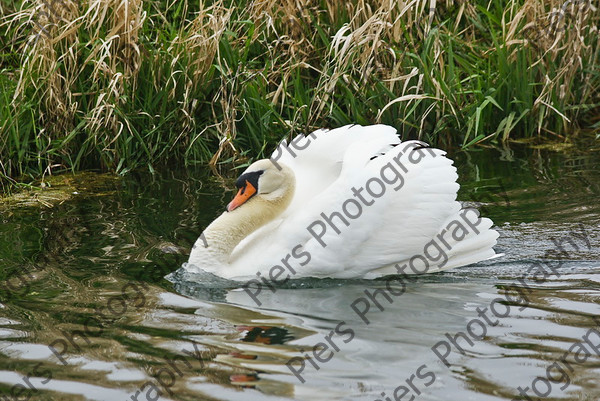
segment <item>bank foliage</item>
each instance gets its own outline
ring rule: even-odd
[[[334,127],[350,123],[369,124],[379,122],[394,125],[403,138],[420,138],[440,146],[462,146],[536,136],[563,139],[582,129],[598,126],[600,74],[598,66],[600,50],[598,3],[590,0],[430,1],[299,0],[213,1],[82,0],[31,0],[0,3],[0,174],[3,178],[39,175],[62,169],[102,169],[123,173],[134,168],[151,168],[170,162],[181,164],[230,161],[246,153],[253,155],[271,151],[281,138],[321,127]]]

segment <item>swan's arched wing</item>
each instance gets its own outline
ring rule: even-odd
[[[306,241],[299,229],[306,219],[310,219],[313,213],[311,208],[320,209],[319,202],[327,202],[328,197],[327,193],[340,177],[344,163],[348,161],[349,148],[360,150],[362,155],[368,160],[400,143],[393,126],[377,125],[364,127],[359,125],[348,125],[333,130],[321,129],[306,136],[299,135],[289,142],[283,140],[272,155],[270,159],[276,167],[283,163],[294,172],[296,182],[294,196],[289,206],[278,218],[255,231],[237,245],[232,254],[232,264],[226,273],[230,277],[244,274],[248,269],[239,262],[240,257],[246,260],[276,260],[285,256],[285,252],[300,241]],[[370,144],[367,149],[366,144]],[[281,257],[277,256],[284,253]]]
[[[458,188],[456,170],[443,151],[424,147],[423,142],[411,141],[400,143],[395,135],[391,138],[387,130],[382,134],[368,137],[365,133],[355,133],[361,140],[343,143],[344,154],[324,160],[324,165],[337,166],[337,172],[327,171],[319,172],[319,154],[283,161],[300,176],[298,188],[302,193],[293,207],[283,216],[258,230],[242,242],[235,250],[247,260],[265,261],[256,267],[265,276],[273,266],[280,266],[296,271],[295,277],[305,276],[346,278],[353,277],[370,277],[397,273],[393,265],[423,253],[425,245],[442,232],[448,224],[459,217],[460,205],[455,199]],[[483,218],[478,227],[481,233],[466,236],[460,242],[448,235],[443,237],[450,249],[443,249],[450,260],[444,263],[441,257],[437,262],[431,261],[428,272],[436,271],[485,259],[494,255],[492,248],[498,235],[490,229],[492,222]],[[247,276],[249,268],[238,260],[232,267],[231,275]],[[321,191],[312,190],[310,184],[319,179],[319,187],[330,181]],[[308,171],[300,171],[306,163]],[[351,126],[346,133],[357,129]],[[307,193],[313,194],[312,198],[305,197]]]
[[[270,159],[277,167],[279,162],[287,165],[294,172],[296,179],[296,188],[293,200],[284,216],[288,215],[312,200],[337,180],[340,174],[344,158],[348,150],[352,145],[365,143],[369,141],[376,141],[387,145],[396,144],[400,142],[393,127],[382,125],[376,125],[365,127],[357,125],[348,125],[343,127],[331,130],[322,129],[305,136],[300,134],[288,143],[284,139],[273,153]]]

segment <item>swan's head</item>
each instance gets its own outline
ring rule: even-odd
[[[227,206],[227,211],[230,212],[254,198],[259,198],[268,201],[276,201],[288,198],[293,194],[295,179],[293,172],[285,165],[279,163],[279,168],[268,159],[263,159],[255,162],[248,167],[237,179],[236,184],[238,191],[235,197]]]

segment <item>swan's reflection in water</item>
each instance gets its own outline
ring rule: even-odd
[[[445,334],[467,333],[466,325],[478,316],[478,310],[488,307],[494,298],[504,297],[507,286],[518,292],[515,282],[530,264],[512,263],[503,265],[477,266],[451,274],[428,276],[408,284],[406,292],[391,303],[381,296],[382,311],[373,305],[366,315],[368,324],[349,306],[367,290],[372,292],[386,286],[378,281],[335,282],[309,281],[295,284],[298,288],[284,288],[262,294],[260,309],[243,290],[227,289],[224,300],[229,308],[238,307],[249,312],[245,324],[237,324],[236,328],[244,333],[234,341],[222,339],[211,344],[234,351],[218,355],[217,360],[222,363],[254,370],[254,374],[232,375],[231,382],[243,387],[253,387],[267,394],[316,399],[384,399],[382,392],[392,399],[395,388],[406,388],[409,395],[428,400],[446,400],[451,393],[462,399],[476,394],[477,400],[497,400],[515,396],[517,386],[524,386],[543,373],[548,364],[562,355],[591,326],[593,313],[600,313],[600,307],[575,314],[566,305],[589,301],[591,295],[598,301],[598,295],[586,284],[591,276],[600,279],[598,264],[588,263],[585,283],[580,277],[564,275],[560,278],[543,283],[527,282],[521,290],[528,293],[529,305],[521,310],[519,303],[507,304],[512,311],[510,315],[499,319],[495,326],[487,326],[484,340],[472,339],[473,345],[459,338],[464,354],[453,346],[447,360],[453,365],[447,368],[431,348],[441,340],[448,341]],[[566,393],[556,387],[552,397],[568,399],[574,393],[586,394],[599,390],[589,384],[594,364],[576,366]],[[320,354],[322,358],[333,354],[325,363],[314,357],[314,345],[328,343],[326,338],[340,323],[353,332],[352,338],[330,337],[338,346]],[[188,290],[198,298],[202,286],[187,282],[175,282],[178,291]],[[294,365],[298,371],[296,377],[286,365],[290,358],[305,358],[303,366]],[[491,268],[506,275],[501,280],[488,275]],[[562,298],[560,309],[552,300]],[[239,323],[239,310],[234,321]],[[221,318],[228,317],[222,309]],[[566,272],[573,268],[565,265]],[[550,350],[545,344],[552,343]]]

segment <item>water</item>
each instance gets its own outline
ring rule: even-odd
[[[54,185],[55,192],[34,202],[0,206],[0,400],[291,400],[510,400],[518,396],[520,386],[530,399],[567,400],[600,400],[600,356],[584,338],[596,346],[600,341],[590,329],[600,329],[599,283],[600,188],[598,151],[583,148],[563,153],[520,147],[516,149],[491,149],[454,154],[462,186],[459,199],[478,206],[497,223],[501,235],[497,250],[506,254],[501,259],[388,285],[396,295],[378,296],[383,311],[373,304],[363,320],[355,309],[364,308],[365,291],[387,290],[386,280],[302,280],[260,295],[260,306],[232,283],[203,275],[196,284],[178,269],[196,237],[233,196],[229,179],[218,179],[202,170],[156,175],[130,175],[123,179],[85,174]],[[299,374],[293,375],[286,362],[299,372],[304,354],[312,356]]]

